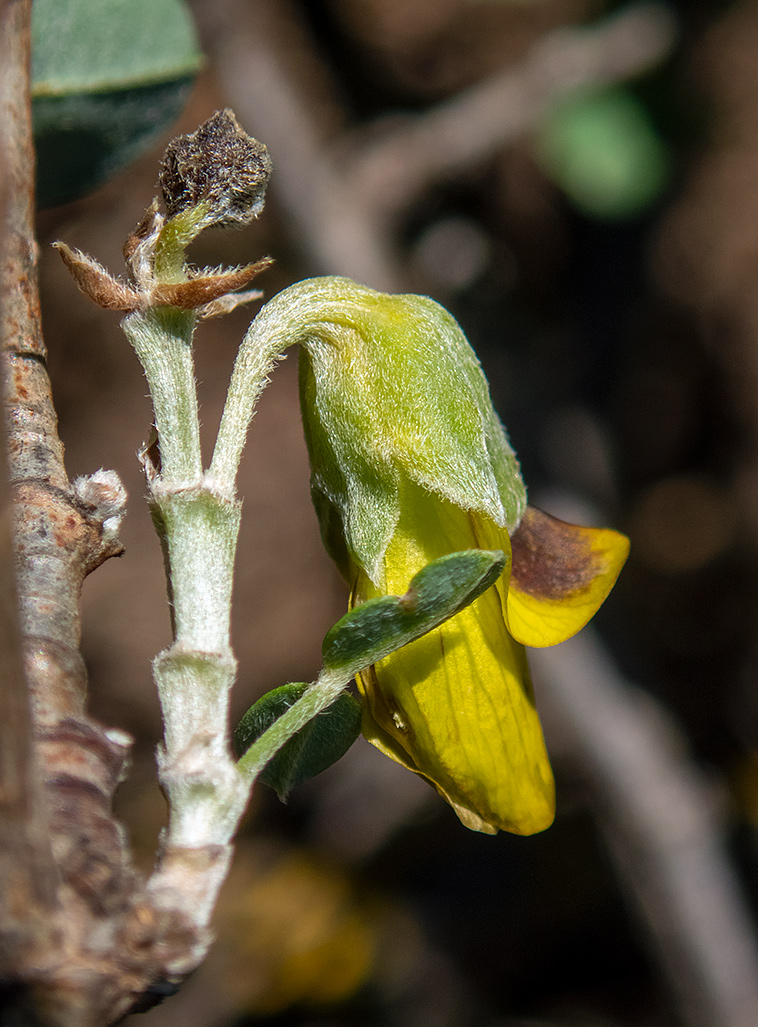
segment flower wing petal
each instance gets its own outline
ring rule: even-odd
[[[507,625],[514,638],[526,645],[536,647],[552,646],[568,639],[582,628],[598,610],[612,588],[629,552],[629,539],[616,531],[568,524],[529,506],[519,526],[511,538],[513,560],[506,614]]]

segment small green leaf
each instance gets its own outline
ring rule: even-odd
[[[535,155],[541,167],[566,193],[578,207],[591,216],[607,220],[631,217],[644,211],[660,194],[668,180],[670,162],[669,153],[651,121],[646,109],[632,93],[622,88],[615,87],[580,94],[558,102],[537,128]]]
[[[34,130],[38,159],[38,204],[43,207],[67,201],[92,190],[114,172],[156,141],[173,123],[187,99],[193,79],[202,62],[194,26],[183,0],[37,0],[32,7],[32,91]]]
[[[282,747],[260,773],[258,779],[274,789],[283,800],[292,789],[322,772],[342,757],[360,735],[361,705],[349,692],[343,692],[334,703],[315,716]],[[238,756],[242,756],[252,744],[284,713],[301,698],[309,686],[303,683],[294,683],[279,687],[266,694],[246,712],[234,733],[234,747]]]
[[[429,564],[412,579],[407,593],[403,597],[385,596],[369,600],[348,612],[326,635],[323,645],[323,662],[325,670],[342,670],[351,676],[387,656],[395,650],[418,638],[458,612],[473,601],[495,582],[504,569],[506,558],[501,551],[469,550],[447,555]]]

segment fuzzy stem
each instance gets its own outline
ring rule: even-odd
[[[208,475],[222,488],[233,488],[248,428],[257,400],[268,382],[268,375],[281,357],[281,351],[292,341],[287,330],[282,331],[280,322],[268,313],[269,306],[276,302],[276,297],[262,308],[250,326],[239,349],[228,391],[225,406]]]
[[[236,663],[231,653],[204,653],[175,644],[158,656],[154,663],[154,675],[158,689],[165,722],[164,748],[159,759],[161,781],[169,796],[170,820],[166,846],[199,848],[227,844],[231,839],[248,799],[250,784],[243,781],[237,773],[227,742],[228,696],[235,677]]]
[[[175,640],[187,648],[207,652],[224,652],[229,650],[231,601],[235,552],[240,519],[240,504],[203,484],[187,490],[170,485],[163,476],[153,485],[151,499],[155,519],[160,525],[167,549],[172,591]]]
[[[292,345],[305,342],[332,320],[339,323],[344,317],[346,280],[329,278],[307,280],[291,286],[274,297],[263,306],[249,328],[240,347],[233,371],[209,474],[214,482],[222,488],[233,487],[248,427],[260,394],[267,383],[267,377],[285,349]]]
[[[130,314],[121,325],[134,348],[143,367],[151,393],[159,442],[161,463],[160,474],[164,484],[182,484],[186,486],[198,483],[202,476],[199,421],[194,375],[192,340],[195,324],[195,314],[172,307],[158,307]]]
[[[206,219],[209,212],[209,204],[199,203],[188,210],[169,219],[164,226],[157,241],[155,257],[155,275],[160,282],[180,282],[188,280],[185,266],[185,249],[200,233],[207,223]]]
[[[229,842],[245,804],[249,790],[237,776],[228,743],[228,700],[237,669],[229,641],[233,565],[240,518],[240,504],[204,486],[182,491],[159,481],[152,490],[155,519],[161,526],[167,555],[173,604],[175,642],[154,661],[154,674],[165,721],[164,749],[160,759],[162,782],[170,797],[171,815],[168,840],[169,844],[196,847]]]
[[[165,723],[164,745],[159,756],[161,781],[169,797],[170,818],[166,847],[200,848],[225,844],[230,840],[250,791],[237,772],[228,744],[228,701],[237,666],[230,645],[230,620],[234,562],[240,517],[240,504],[235,500],[233,488],[219,489],[203,475],[199,436],[199,419],[191,348],[195,316],[167,306],[131,314],[123,326],[144,368],[152,396],[161,457],[156,467],[148,466],[151,511],[165,552],[174,642],[155,659],[153,669]]]

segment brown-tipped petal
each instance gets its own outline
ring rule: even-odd
[[[114,277],[92,258],[78,250],[73,250],[61,241],[53,243],[80,290],[93,302],[102,308],[123,311],[135,311],[140,305],[139,295],[132,289]]]
[[[512,568],[506,614],[507,625],[514,638],[528,646],[543,647],[558,644],[578,632],[592,617],[608,595],[628,555],[629,540],[614,530],[575,526],[559,520],[533,507],[528,507],[519,527],[512,535]]]
[[[238,269],[206,275],[200,275],[185,282],[177,283],[162,283],[155,286],[150,295],[149,306],[173,306],[187,310],[202,307],[215,301],[229,293],[233,293],[247,285],[273,262],[271,257],[266,257],[254,263]]]

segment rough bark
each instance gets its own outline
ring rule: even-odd
[[[4,1015],[12,1006],[16,1022],[57,1027],[101,1027],[128,1011],[137,997],[163,978],[166,957],[191,946],[190,931],[170,912],[156,912],[132,866],[124,832],[110,811],[113,793],[123,775],[131,741],[123,732],[107,730],[86,716],[86,673],[80,653],[80,591],[84,576],[110,556],[122,552],[115,529],[125,497],[115,476],[100,475],[71,484],[65,471],[41,331],[33,218],[33,153],[28,92],[31,0],[6,0],[0,9],[3,181],[3,236],[0,256],[1,334],[8,463],[0,509],[0,646],[4,709],[0,724],[0,997]]]

